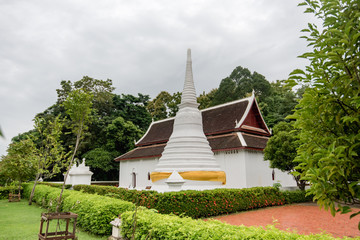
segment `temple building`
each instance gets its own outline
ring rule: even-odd
[[[284,187],[295,187],[296,183],[291,175],[269,167],[269,162],[263,160],[263,151],[271,134],[262,116],[253,92],[250,97],[220,105],[199,111],[194,84],[192,70],[191,52],[188,50],[184,88],[182,94],[182,98],[177,115],[173,118],[152,122],[144,136],[136,144],[136,148],[116,158],[120,165],[119,176],[119,186],[124,188],[147,189],[153,189],[159,191],[174,191],[190,189],[200,190],[218,188],[243,188],[259,186],[271,186],[275,183],[279,183]]]

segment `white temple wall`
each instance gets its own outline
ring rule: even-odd
[[[246,188],[245,156],[243,152],[244,151],[235,150],[231,150],[233,151],[229,151],[217,152],[215,154],[215,158],[223,171],[225,171],[226,175],[226,183],[225,188]]]
[[[243,151],[246,156],[246,164],[247,172],[246,170],[247,187],[266,186],[271,186],[273,185],[272,176],[272,170],[269,166],[269,162],[263,160],[263,152],[257,151],[245,150],[247,151]]]
[[[287,174],[287,173],[277,169],[274,169],[275,173],[275,178],[276,179],[272,180],[272,168],[270,168],[270,161],[264,161],[263,156],[263,152],[247,150],[243,152],[245,152],[246,156],[246,166],[247,170],[246,171],[247,187],[266,186],[273,186],[273,184],[278,182],[284,187],[296,187],[296,183],[292,175]]]
[[[225,188],[246,188],[260,186],[273,186],[273,184],[278,182],[285,188],[296,187],[296,183],[292,176],[277,169],[275,169],[275,181],[272,180],[272,170],[269,166],[269,161],[263,161],[263,152],[259,151],[239,150],[216,152],[214,156],[221,168],[226,174],[226,182]],[[144,189],[148,186],[153,186],[151,180],[148,180],[148,173],[154,171],[158,162],[158,158],[153,158],[149,159],[141,159],[120,161],[119,180],[119,187],[133,189],[133,178],[135,173],[136,179],[136,185],[135,189]]]
[[[119,180],[119,187],[133,189],[144,189],[148,186],[152,186],[152,182],[148,178],[148,174],[152,172],[155,168],[158,162],[158,158],[153,158],[151,159],[138,159],[132,160],[120,161]]]
[[[293,176],[285,172],[280,171],[282,170],[275,169],[275,178],[274,183],[280,183],[282,187],[282,188],[287,189],[296,189],[298,188],[296,184],[296,182]]]

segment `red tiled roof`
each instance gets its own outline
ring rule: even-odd
[[[247,144],[247,147],[260,149],[264,149],[266,146],[267,142],[269,138],[269,137],[253,135],[244,133],[242,133],[244,139]]]
[[[249,103],[249,100],[244,100],[242,101],[235,102],[231,104],[227,104],[208,109],[202,110],[203,125],[204,133],[207,135],[218,134],[216,133],[230,132],[234,130],[236,126],[236,122],[240,121],[244,114]]]
[[[172,119],[167,119],[162,121],[154,122],[151,124],[147,132],[143,137],[136,145],[137,146],[141,146],[153,144],[158,143],[166,143],[170,137],[172,133],[173,130],[174,118],[170,118]]]
[[[158,144],[154,145],[141,147],[136,148],[114,159],[116,161],[131,159],[156,157],[160,157],[163,151],[166,144]]]
[[[225,104],[202,110],[203,128],[205,134],[213,151],[248,148],[251,149],[264,150],[270,134],[263,119],[255,101],[249,101],[253,98],[244,99]],[[173,130],[174,118],[170,118],[152,123],[143,137],[136,144],[137,148],[115,159],[117,161],[141,158],[160,157],[168,140],[171,135]],[[243,135],[246,146],[242,146],[240,139],[239,141],[238,133]]]
[[[235,129],[236,124],[243,116],[249,103],[248,99],[244,99],[244,100],[217,106],[209,109],[202,110],[203,128],[205,134],[210,135],[222,133],[231,132]],[[157,122],[153,122],[150,126],[147,133],[144,136],[135,146],[142,146],[149,145],[157,143],[164,143],[168,141],[172,132],[173,128],[174,118],[163,120]]]
[[[261,136],[255,136],[248,134],[241,133],[246,143],[246,147],[242,145],[240,139],[239,141],[238,133],[234,132],[234,133],[212,136],[208,136],[207,138],[209,142],[211,148],[213,152],[230,150],[237,149],[242,149],[246,148],[262,150],[266,145],[268,138]],[[132,159],[146,158],[161,157],[163,151],[166,145],[167,144],[156,144],[148,146],[141,146],[115,159],[115,161],[120,161]]]
[[[212,151],[218,151],[226,149],[238,149],[242,147],[243,147],[237,135],[237,133],[231,133],[231,134],[212,136],[206,137],[209,142]]]

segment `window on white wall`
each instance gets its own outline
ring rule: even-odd
[[[134,172],[132,172],[132,187],[135,188],[136,188],[136,173]]]

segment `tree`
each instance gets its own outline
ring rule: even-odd
[[[289,82],[293,84],[306,83],[310,85],[305,91],[293,116],[296,120],[295,128],[300,129],[300,145],[296,159],[299,163],[299,168],[302,172],[302,179],[310,182],[311,186],[309,191],[320,206],[330,210],[334,216],[337,210],[343,213],[350,211],[349,207],[344,205],[359,203],[360,195],[360,187],[359,183],[360,175],[360,51],[360,8],[359,1],[341,0],[307,0],[299,5],[307,5],[306,12],[314,13],[316,17],[322,21],[322,26],[319,30],[315,24],[308,23],[308,28],[302,31],[310,34],[304,37],[313,48],[311,52],[305,53],[300,57],[307,58],[310,62],[305,71],[298,69],[293,71]]]
[[[58,203],[56,208],[56,212],[58,212],[62,199],[63,190],[64,190],[65,183],[69,174],[70,169],[73,164],[76,155],[82,139],[84,138],[84,134],[88,128],[87,124],[89,123],[90,119],[90,115],[92,108],[92,101],[93,95],[87,92],[82,89],[78,89],[71,92],[67,98],[63,103],[63,105],[69,117],[72,131],[76,137],[75,145],[72,151],[72,155],[64,179],[64,183],[60,194]]]
[[[295,167],[299,164],[294,161],[299,144],[299,139],[298,132],[293,126],[293,122],[281,122],[274,126],[273,132],[273,136],[269,140],[264,150],[264,160],[270,161],[270,167],[279,169],[290,174],[296,171]],[[305,190],[305,185],[306,181],[300,179],[299,175],[293,177],[301,190]]]
[[[205,91],[197,97],[197,101],[199,104],[199,109],[205,109],[212,106],[212,102],[218,89],[216,87],[214,90],[213,88],[210,92],[206,93],[205,92]]]
[[[148,104],[149,100],[149,95],[144,95],[139,93],[137,97],[132,95],[128,94],[117,95],[115,94],[113,99],[114,109],[111,113],[111,119],[114,119],[118,117],[121,117],[128,121],[131,121],[143,131],[145,132],[151,122],[151,116],[149,112],[148,112],[146,108]]]
[[[228,102],[233,101],[241,98],[245,96],[237,96],[235,92],[236,86],[236,82],[231,80],[228,76],[227,78],[223,79],[220,84],[218,89],[214,95],[214,97],[211,104],[213,106]]]
[[[33,151],[34,149],[34,144],[31,139],[27,139],[21,141],[10,144],[7,150],[7,155],[2,157],[0,164],[0,171],[1,175],[5,176],[13,181],[19,181],[19,194],[21,187],[21,183],[30,179],[33,178],[36,172],[36,157]]]
[[[232,72],[229,77],[222,80],[220,84],[217,92],[215,93],[212,105],[216,105],[239,99],[243,98],[254,90],[256,95],[259,99],[261,101],[267,97],[270,93],[270,83],[266,80],[264,76],[256,72],[251,73],[248,69],[238,66]]]
[[[178,110],[178,106],[181,102],[181,93],[177,92],[172,95],[165,91],[161,91],[152,101],[150,101],[147,106],[147,109],[151,115],[154,120],[159,120],[175,116]]]
[[[290,121],[285,119],[287,116],[292,114],[294,108],[297,104],[300,96],[293,92],[291,87],[286,85],[285,81],[279,81],[270,83],[271,88],[270,89],[270,93],[263,101],[259,102],[259,106],[264,117],[265,122],[266,122],[268,127],[274,127],[274,125],[282,121]]]
[[[125,121],[122,117],[118,117],[112,121],[112,123],[107,126],[104,132],[106,140],[103,145],[93,149],[89,151],[83,155],[87,160],[87,164],[94,169],[96,169],[97,174],[94,178],[98,178],[102,180],[113,179],[118,176],[118,170],[119,164],[114,162],[114,158],[129,151],[134,148],[135,144],[135,140],[140,138],[143,132],[136,126],[130,121]]]
[[[100,115],[107,114],[111,111],[112,105],[114,87],[112,85],[112,79],[102,80],[96,79],[86,76],[85,75],[82,79],[77,81],[73,83],[70,81],[61,81],[61,89],[57,89],[58,98],[57,103],[59,103],[59,107],[66,100],[70,93],[74,90],[78,90],[82,89],[84,91],[93,94],[93,107]]]
[[[104,166],[104,169],[91,169],[94,173],[93,178],[97,180],[115,180],[118,169],[118,164],[113,163],[105,166],[104,162],[109,163],[111,157],[114,158],[122,154],[121,150],[111,149],[110,154],[107,149],[102,152],[104,155],[100,156],[100,148],[107,144],[106,131],[107,127],[116,118],[121,117],[126,121],[131,121],[144,133],[151,122],[151,115],[146,109],[149,99],[148,95],[139,94],[135,96],[128,94],[122,94],[118,95],[113,92],[114,88],[111,80],[107,79],[106,81],[84,76],[82,79],[74,82],[68,81],[61,81],[61,87],[56,90],[58,94],[57,102],[41,113],[36,115],[37,118],[43,118],[45,125],[53,121],[59,115],[61,120],[69,117],[63,104],[71,92],[75,90],[80,90],[92,94],[92,110],[89,117],[91,122],[87,125],[88,129],[83,137],[82,142],[77,151],[77,157],[81,159],[87,156],[88,153],[95,149],[92,159],[93,159],[91,167],[96,166]],[[65,152],[69,152],[75,144],[76,138],[69,125],[63,124],[62,133],[59,140],[64,148]],[[37,146],[41,145],[37,137],[39,134],[35,128],[30,131],[20,134],[12,139],[13,142],[30,137],[34,140]],[[62,174],[57,174],[50,179],[53,180],[63,180]],[[99,160],[99,164],[94,163]],[[108,170],[109,166],[113,169]],[[95,152],[97,157],[94,157]]]
[[[62,145],[60,139],[63,122],[58,115],[54,120],[48,122],[44,119],[39,117],[34,119],[35,125],[34,124],[37,134],[34,135],[35,142],[38,142],[38,146],[34,146],[34,153],[36,156],[36,175],[32,191],[29,198],[29,205],[32,205],[32,200],[38,180],[41,178],[45,180],[60,172],[62,168],[67,161],[67,157],[65,153]]]

